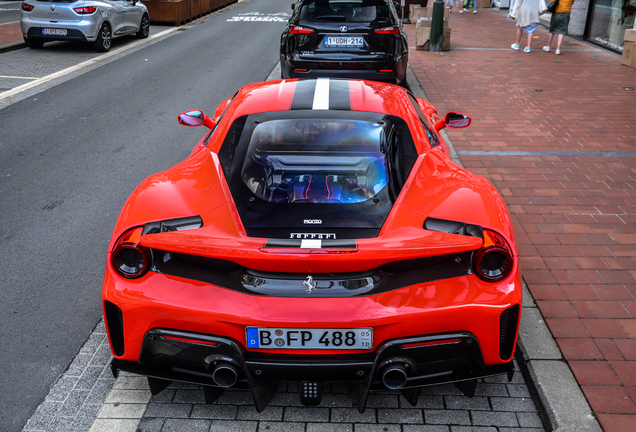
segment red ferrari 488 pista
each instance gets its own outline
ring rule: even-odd
[[[210,128],[185,161],[147,179],[131,194],[116,224],[109,249],[103,289],[104,314],[113,355],[112,372],[127,371],[147,376],[154,394],[174,380],[201,384],[210,403],[228,388],[251,389],[257,410],[262,411],[273,397],[278,381],[300,381],[300,400],[308,406],[320,403],[321,382],[350,382],[352,405],[363,412],[369,391],[397,389],[414,405],[421,386],[452,382],[471,397],[478,378],[505,373],[511,378],[521,307],[521,277],[512,222],[502,198],[489,182],[453,163],[440,130],[469,126],[471,118],[451,111],[440,119],[434,107],[398,86],[368,81],[320,78],[309,80],[282,80],[249,85],[221,104],[211,118],[196,110],[178,116],[180,124]]]

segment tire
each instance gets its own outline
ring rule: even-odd
[[[137,37],[142,39],[148,37],[150,32],[150,27],[148,15],[144,14],[141,20],[140,25],[139,31],[136,34]]]
[[[103,23],[98,33],[97,38],[94,43],[94,49],[99,52],[106,52],[110,50],[112,43],[112,35],[110,26],[107,23]]]
[[[27,46],[32,49],[39,49],[43,47],[44,41],[40,39],[31,39],[24,37],[24,41]]]

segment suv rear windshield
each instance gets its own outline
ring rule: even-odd
[[[376,113],[340,111],[294,110],[292,111],[254,114],[236,119],[230,129],[219,152],[219,158],[239,213],[248,232],[250,227],[282,227],[303,226],[303,220],[318,218],[323,221],[322,227],[380,229],[408,176],[417,156],[414,144],[406,123],[398,117]]]
[[[357,23],[379,21],[388,21],[390,16],[388,4],[383,0],[308,0],[302,3],[299,20],[304,21],[339,21]]]

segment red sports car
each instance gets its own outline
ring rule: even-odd
[[[113,355],[112,373],[122,370],[147,376],[153,394],[162,391],[172,380],[203,384],[208,402],[214,401],[227,387],[250,389],[258,412],[264,409],[275,393],[278,381],[298,381],[302,403],[313,406],[321,401],[321,382],[350,382],[353,405],[362,412],[370,391],[397,389],[414,405],[421,386],[453,382],[468,396],[472,396],[478,378],[505,373],[511,378],[521,307],[521,277],[515,237],[507,208],[496,189],[487,181],[450,161],[450,150],[439,133],[442,128],[460,128],[470,125],[470,117],[451,111],[439,120],[434,107],[398,86],[378,82],[321,78],[314,80],[284,80],[248,85],[218,107],[212,118],[196,110],[178,115],[179,124],[210,128],[185,161],[144,181],[128,199],[116,224],[110,245],[103,287],[104,314]]]

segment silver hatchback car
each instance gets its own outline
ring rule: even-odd
[[[57,40],[67,40],[93,43],[95,50],[103,52],[108,51],[111,47],[112,39],[134,33],[141,38],[148,37],[150,28],[148,11],[145,5],[136,0],[27,0],[21,4],[22,11],[20,23],[25,43],[31,48],[41,48],[46,41]]]

